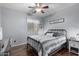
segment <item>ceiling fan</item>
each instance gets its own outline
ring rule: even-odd
[[[49,8],[49,6],[44,4],[45,3],[35,3],[35,6],[28,6],[28,8],[32,8],[34,10],[33,13],[37,13],[42,12],[40,13],[45,13],[45,10]]]

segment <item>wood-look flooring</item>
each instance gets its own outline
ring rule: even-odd
[[[17,46],[10,49],[10,56],[26,56],[27,54],[26,45],[19,45],[21,46]]]
[[[14,47],[10,49],[10,55],[13,56],[37,56],[38,55],[37,52],[35,52],[31,47],[27,47],[29,48],[27,49],[26,45],[22,45],[20,46]],[[69,55],[68,49],[62,48],[64,49],[62,49],[55,54],[50,56],[78,56],[76,54],[70,53]]]
[[[71,53],[69,53],[68,49],[64,48],[62,49],[55,54],[53,55],[56,56],[77,56],[77,54]]]

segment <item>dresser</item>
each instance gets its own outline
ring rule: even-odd
[[[73,40],[69,40],[69,54],[71,52],[76,54],[79,55],[79,41]]]

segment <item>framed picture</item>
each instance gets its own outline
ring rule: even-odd
[[[50,19],[49,24],[53,24],[62,23],[64,22],[64,18],[59,18],[61,19],[51,20]]]

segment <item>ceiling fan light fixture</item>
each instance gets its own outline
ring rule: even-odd
[[[38,2],[37,4],[38,8],[40,5]]]
[[[29,8],[33,8],[34,9],[33,13],[45,13],[45,10],[49,8],[48,5],[46,5],[42,3],[35,3],[35,6],[34,7],[30,6]]]
[[[41,12],[41,10],[43,9],[39,8],[34,9],[37,11],[35,12]]]

